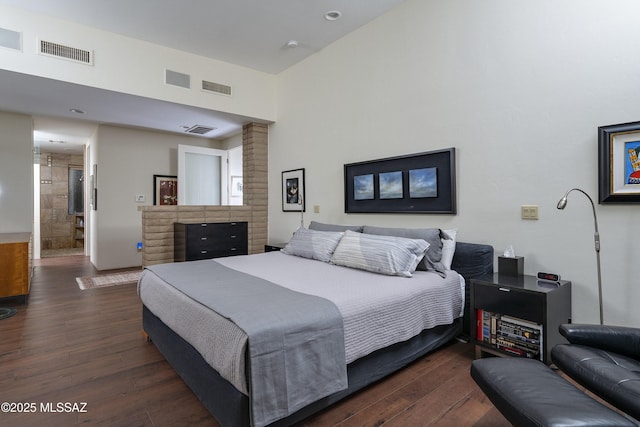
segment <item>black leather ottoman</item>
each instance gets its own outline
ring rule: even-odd
[[[623,355],[600,349],[576,344],[564,344],[554,346],[551,353],[553,362],[564,372],[578,383],[622,411],[639,420],[640,420],[640,361]]]
[[[565,380],[540,361],[513,357],[505,358],[493,357],[473,361],[471,367],[471,376],[499,411],[515,426],[604,426],[608,427],[621,426],[638,427],[635,423],[593,399]]]

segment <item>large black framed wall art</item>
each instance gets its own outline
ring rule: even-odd
[[[598,163],[599,203],[640,203],[640,122],[627,123],[598,127]]]
[[[455,147],[444,149],[402,156],[345,164],[344,171],[345,213],[383,213],[456,214],[456,184]]]

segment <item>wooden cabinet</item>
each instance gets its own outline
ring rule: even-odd
[[[0,235],[0,298],[20,296],[25,296],[29,295],[32,270],[31,233],[6,233]]]
[[[198,223],[194,224],[174,223],[174,261],[179,262],[248,254],[248,222],[228,222],[226,223]]]
[[[558,330],[560,324],[571,322],[571,281],[561,281],[556,284],[540,281],[534,276],[523,276],[515,277],[496,274],[471,279],[471,333],[476,349],[476,356],[481,357],[484,352],[500,356],[519,355],[538,358],[547,364],[551,363],[550,354],[551,348],[556,344],[566,342]]]

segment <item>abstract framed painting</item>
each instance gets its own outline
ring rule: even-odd
[[[599,204],[610,203],[640,203],[640,122],[627,123],[598,127],[598,166]]]

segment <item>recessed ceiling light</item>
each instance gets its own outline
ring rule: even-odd
[[[79,109],[73,108],[69,110],[70,112],[78,114],[85,114],[85,111]]]
[[[286,43],[286,47],[290,48],[294,48],[298,47],[298,41],[294,40],[290,40]]]
[[[324,17],[326,20],[330,21],[334,21],[339,19],[342,17],[342,13],[340,11],[334,10],[335,11],[330,11],[325,14]]]

